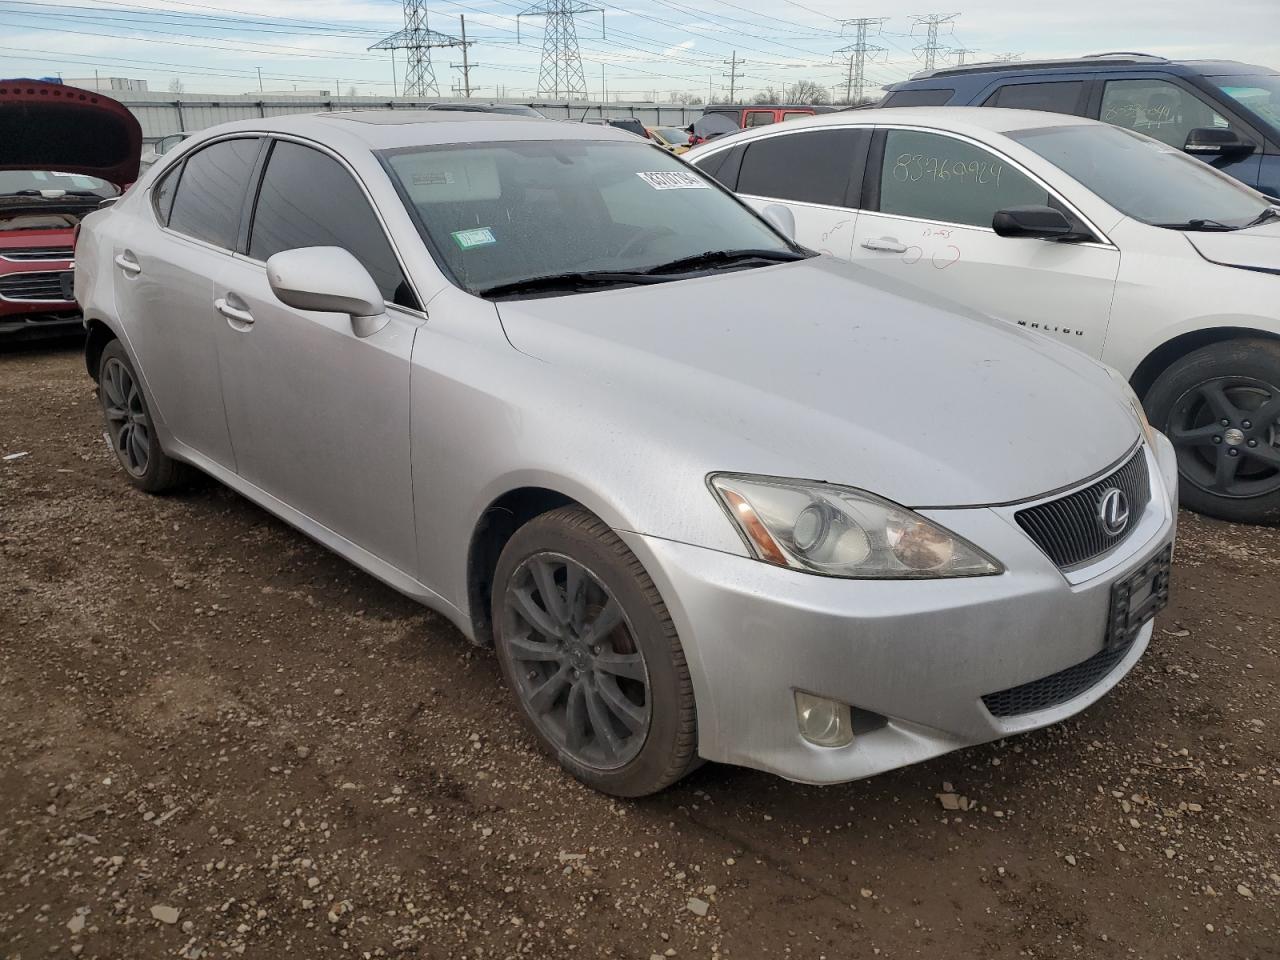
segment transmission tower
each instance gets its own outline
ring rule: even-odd
[[[916,32],[917,28],[924,27],[926,31],[926,41],[918,46],[913,50],[919,58],[923,60],[925,71],[935,69],[938,54],[945,52],[946,48],[938,40],[940,26],[953,24],[959,13],[952,14],[940,14],[918,15],[913,18],[912,33]]]
[[[729,88],[728,103],[735,103],[738,73],[739,68],[745,64],[745,61],[739,60],[736,55],[736,49],[732,53],[730,61],[722,61],[723,64],[730,67],[730,71],[721,75],[729,78]]]
[[[842,21],[841,30],[852,29],[856,37],[855,42],[836,51],[847,59],[847,70],[845,99],[851,106],[861,102],[865,81],[865,66],[869,56],[873,58],[880,53],[887,52],[887,48],[879,45],[868,43],[868,32],[873,28],[878,31],[887,18],[860,18]]]
[[[956,47],[949,50],[949,54],[955,57],[957,65],[965,65],[968,56],[979,52],[977,49],[971,48]]]
[[[1023,54],[1017,53],[1007,52],[994,57],[994,62],[1005,63],[1021,60]]]
[[[406,50],[408,62],[403,94],[407,96],[438,96],[438,88],[430,56],[430,49],[464,46],[462,40],[428,29],[425,0],[403,0],[403,10],[405,27],[368,48],[372,50]]]
[[[604,34],[604,9],[579,0],[542,0],[517,14],[517,37],[518,43],[520,18],[524,16],[544,17],[544,32],[542,54],[538,85],[539,95],[557,98],[587,97],[587,90],[578,43],[575,18],[579,14],[601,12],[602,38]]]

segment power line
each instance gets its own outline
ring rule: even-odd
[[[887,52],[887,48],[876,44],[868,43],[868,31],[872,28],[878,30],[887,18],[859,18],[842,21],[842,31],[848,27],[854,30],[856,38],[854,43],[839,49],[835,52],[846,56],[848,68],[845,86],[845,99],[850,104],[861,103],[865,82],[865,65],[869,54],[873,57],[878,53]]]
[[[925,71],[934,70],[938,54],[945,52],[945,46],[940,43],[938,39],[940,26],[953,24],[959,13],[952,14],[938,14],[918,15],[913,18],[912,35],[918,27],[924,27],[926,31],[926,41],[915,48],[916,55],[923,60]]]
[[[462,45],[463,41],[428,28],[425,0],[403,0],[404,28],[373,45],[369,49],[406,50],[408,60],[403,90],[405,96],[438,96],[438,88],[430,57],[430,50],[437,48],[454,48]]]
[[[584,13],[600,12],[603,38],[605,10],[601,7],[589,6],[582,0],[542,0],[516,15],[518,32],[520,18],[526,16],[542,17],[544,21],[543,45],[538,89],[541,95],[559,99],[562,92],[566,98],[575,96],[586,97],[587,92],[576,28],[576,15]]]

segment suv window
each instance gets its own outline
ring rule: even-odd
[[[368,270],[386,301],[409,307],[416,307],[399,265],[383,229],[361,188],[339,162],[317,150],[289,141],[278,141],[273,147],[262,182],[253,219],[248,254],[261,262],[282,251],[313,246],[338,246],[348,251]]]
[[[1152,79],[1107,81],[1101,103],[1100,120],[1141,133],[1181,149],[1191,129],[1216,127],[1229,128],[1230,122],[1199,97],[1168,81]]]
[[[817,131],[771,136],[747,144],[736,186],[739,193],[780,199],[837,206],[845,206],[851,171],[858,156],[860,131],[847,129]]]
[[[1047,82],[1006,84],[1000,87],[984,102],[983,106],[1036,110],[1067,114],[1076,114],[1080,112],[1079,106],[1084,86],[1084,81],[1057,81]]]
[[[771,110],[753,110],[746,112],[744,127],[749,128],[775,123],[775,112]]]
[[[242,138],[217,142],[194,153],[185,161],[171,206],[168,225],[173,230],[230,250],[236,249],[239,233],[240,219],[246,188],[259,152],[260,138]]]
[[[951,100],[955,92],[953,88],[943,89],[909,89],[892,92],[879,105],[883,107],[908,106],[930,106],[945,105]]]
[[[997,210],[1016,205],[1045,205],[1050,201],[1047,191],[992,153],[966,142],[943,135],[902,130],[888,130],[880,182],[879,210],[884,213],[989,228]]]

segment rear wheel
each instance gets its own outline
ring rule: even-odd
[[[186,466],[166,456],[160,446],[139,380],[126,353],[118,340],[112,340],[103,348],[99,362],[98,393],[103,412],[108,440],[117,459],[132,484],[148,492],[161,493],[178,487],[187,477]]]
[[[1167,435],[1177,451],[1182,505],[1197,512],[1233,522],[1259,523],[1280,521],[1280,342],[1249,339],[1212,344],[1185,356],[1160,375],[1143,400],[1152,422]]]
[[[498,658],[519,710],[541,744],[568,771],[590,787],[612,795],[634,797],[659,791],[682,777],[696,762],[696,723],[691,682],[680,643],[663,602],[639,561],[606,524],[580,508],[564,507],[535,518],[513,535],[498,560],[492,600]]]

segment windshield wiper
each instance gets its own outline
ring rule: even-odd
[[[620,271],[577,271],[535,276],[498,284],[473,291],[479,297],[498,297],[516,294],[563,290],[579,290],[629,284],[650,284],[662,282],[667,278],[651,276],[644,272]]]
[[[809,258],[810,254],[789,250],[767,249],[738,249],[710,251],[684,257],[650,267],[642,271],[644,274],[655,275],[688,271],[709,267],[728,265],[754,260],[770,262],[790,262]]]
[[[1244,225],[1243,229],[1245,229],[1260,225],[1274,219],[1280,219],[1280,211],[1274,207],[1269,206],[1250,222]]]
[[[1194,218],[1184,222],[1168,223],[1159,223],[1155,225],[1163,228],[1193,232],[1226,232],[1238,230],[1242,228],[1227,225],[1215,220],[1206,218]]]

